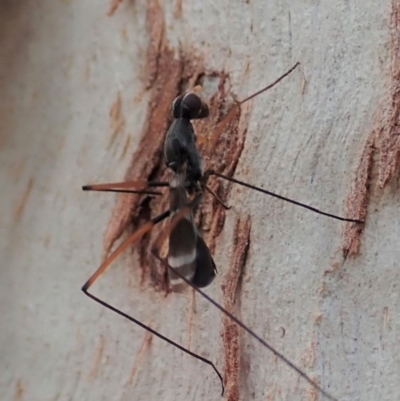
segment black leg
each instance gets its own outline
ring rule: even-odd
[[[222,384],[222,395],[224,391],[223,380],[221,375],[213,363],[209,360],[189,350],[177,343],[171,340],[133,317],[104,301],[92,294],[88,291],[91,286],[98,278],[123,251],[127,249],[128,246],[135,242],[148,232],[157,224],[162,221],[170,215],[169,210],[152,219],[141,227],[121,244],[102,264],[82,287],[82,291],[90,298],[110,310],[136,324],[159,338],[184,352],[189,355],[211,366],[217,374]],[[196,207],[198,203],[196,200]]]
[[[213,170],[208,170],[204,175],[205,182],[208,178],[208,177],[213,175],[233,183],[235,183],[251,189],[268,195],[279,199],[296,205],[325,216],[342,221],[356,223],[360,224],[364,224],[364,221],[355,219],[347,218],[342,217],[325,212],[308,205],[299,202],[274,193],[269,191],[249,184],[231,177],[226,176],[217,172]]]

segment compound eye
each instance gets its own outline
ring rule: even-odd
[[[190,92],[183,96],[181,105],[182,111],[182,116],[191,119],[196,119],[203,118],[208,116],[208,107],[201,99],[198,95],[192,92]]]
[[[182,109],[183,109],[188,113],[190,117],[188,118],[195,118],[198,114],[201,109],[202,105],[201,99],[195,94],[191,92],[189,92],[183,97],[182,102]]]

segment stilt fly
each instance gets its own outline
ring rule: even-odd
[[[206,184],[211,175],[277,198],[334,219],[359,224],[364,222],[354,219],[341,217],[328,213],[219,173],[213,170],[202,171],[202,161],[196,143],[195,132],[191,120],[209,117],[208,105],[200,98],[196,88],[177,97],[172,104],[172,115],[174,119],[167,133],[164,148],[164,155],[169,174],[169,182],[138,181],[84,186],[83,190],[152,194],[160,194],[155,188],[168,187],[170,200],[169,209],[153,218],[138,229],[129,237],[107,258],[82,287],[82,291],[95,301],[131,321],[175,347],[212,367],[220,379],[223,393],[224,389],[222,376],[213,363],[178,344],[134,318],[95,296],[89,292],[89,288],[117,257],[132,244],[163,220],[170,218],[169,223],[152,248],[152,255],[161,262],[168,271],[172,291],[180,291],[185,284],[191,287],[247,332],[297,373],[305,380],[328,399],[335,400],[335,398],[327,392],[298,367],[275,349],[268,343],[200,289],[212,283],[216,273],[216,267],[210,251],[194,221],[194,213],[206,191],[216,198],[227,210],[228,208]],[[236,104],[213,134],[210,140],[215,144],[223,129],[233,115],[235,108],[273,87],[292,72],[300,63],[296,63],[293,67],[271,84]],[[166,259],[161,257],[159,251],[162,244],[168,237],[169,243],[168,255]]]

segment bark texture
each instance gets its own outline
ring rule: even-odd
[[[339,400],[400,400],[400,222],[399,49],[400,3],[396,1],[243,1],[147,0],[17,1],[0,1],[0,179],[3,196],[0,205],[0,318],[0,399],[17,401],[94,400],[221,400],[219,382],[212,369],[166,344],[85,297],[79,289],[113,246],[167,204],[166,199],[82,193],[81,184],[164,177],[162,143],[169,120],[169,102],[186,87],[202,82],[213,107],[210,121],[196,124],[205,164],[235,177],[332,213],[367,220],[364,228],[342,223],[239,187],[214,180],[211,187],[233,207],[226,212],[208,197],[198,216],[220,274],[206,292],[287,357]],[[156,231],[118,259],[93,287],[94,293],[195,352],[215,362],[225,379],[227,400],[315,400],[323,398],[290,369],[191,290],[166,296],[163,270],[148,255],[149,244],[161,234]],[[276,79],[298,60],[302,65],[275,88],[256,98],[236,113],[217,145],[209,146],[213,131],[231,105]]]

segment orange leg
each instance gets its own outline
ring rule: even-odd
[[[140,194],[161,195],[162,193],[158,191],[149,191],[148,188],[159,187],[167,187],[169,186],[168,182],[144,181],[130,181],[128,182],[110,183],[100,184],[86,185],[82,187],[82,190],[87,191],[117,192],[120,193],[136,193]]]
[[[167,211],[152,219],[137,230],[118,247],[101,265],[92,275],[82,287],[82,291],[89,297],[98,303],[141,327],[157,337],[174,346],[189,355],[213,367],[218,376],[221,381],[222,387],[222,395],[224,391],[222,376],[211,361],[199,355],[194,353],[177,343],[171,340],[140,321],[125,313],[92,294],[88,291],[91,286],[119,255],[131,245],[142,237],[146,233],[150,231],[157,224],[169,216],[171,212]],[[169,234],[169,233],[178,222],[182,218],[194,208],[197,206],[201,198],[201,193],[193,201],[189,203],[187,207],[182,208],[173,218],[170,225],[172,228],[166,230],[167,234],[161,236],[162,242]]]

